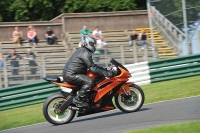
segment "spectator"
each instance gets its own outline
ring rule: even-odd
[[[0,55],[0,68],[3,67],[3,60],[1,52]]]
[[[37,32],[35,28],[35,27],[32,26],[32,30],[36,32],[35,40],[36,44],[38,43],[39,39],[37,37]]]
[[[104,40],[104,36],[100,36],[100,38],[101,39],[97,40],[98,48],[102,48],[106,46],[107,44],[105,38]]]
[[[22,33],[23,32],[19,31],[19,27],[17,26],[16,25],[15,29],[12,34],[12,42],[18,44],[16,45],[21,46],[22,34]]]
[[[102,35],[102,31],[100,31],[98,26],[96,26],[94,31],[92,33],[93,37],[97,40],[99,40],[101,35]]]
[[[148,40],[148,36],[145,30],[142,30],[140,34],[139,35],[139,41],[141,42],[139,42],[141,46],[144,46],[145,44],[149,47],[148,48],[152,49],[152,48]],[[140,48],[143,49],[144,49],[144,47]]]
[[[29,46],[31,42],[33,45],[34,46],[36,46],[36,36],[37,34],[35,28],[34,30],[32,26],[30,26],[29,25],[27,34],[28,40],[28,44]]]
[[[94,55],[99,55],[95,57],[94,56],[94,61],[97,62],[99,62],[99,58],[100,60],[99,56],[101,53],[101,51],[99,51],[107,45],[105,38],[104,40],[104,36],[101,36],[99,40],[97,40],[96,48],[96,52],[95,50]]]
[[[37,64],[36,61],[36,57],[34,53],[29,49],[27,49],[27,53],[25,57],[24,58],[24,59],[29,61],[29,63],[31,74],[36,74],[37,68],[36,69]]]
[[[88,26],[83,26],[83,30],[82,28],[80,31],[81,36],[88,35],[90,34],[90,30],[86,27]]]
[[[48,44],[52,45],[53,44],[57,44],[57,39],[54,33],[49,26],[48,28],[47,26],[47,31],[45,35],[47,43]]]
[[[132,46],[133,44],[134,41],[135,43],[135,44],[139,45],[138,35],[136,31],[134,30],[133,30],[130,36],[129,42],[129,46]]]
[[[17,54],[15,49],[12,49],[11,53],[7,56],[6,61],[9,60],[11,60],[11,63],[12,75],[18,75],[19,63],[18,59],[21,59],[21,56],[18,54]]]

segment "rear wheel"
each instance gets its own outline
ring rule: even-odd
[[[57,109],[66,101],[66,99],[63,95],[58,93],[59,94],[54,94],[47,98],[45,102],[44,103],[43,108],[43,112],[44,116],[48,122],[49,122],[56,125],[63,124],[65,124],[71,121],[74,117],[76,113],[76,111],[75,110],[71,110],[67,108],[66,110],[62,111],[62,112]]]
[[[128,113],[138,111],[142,106],[144,102],[145,97],[144,94],[143,90],[138,86],[138,85],[134,84],[130,86],[129,87],[130,91],[130,95],[128,97],[123,94],[119,94],[115,96],[115,102],[117,107],[122,111]]]

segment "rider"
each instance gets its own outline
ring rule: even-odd
[[[102,67],[95,65],[92,59],[92,55],[95,51],[96,50],[95,46],[96,44],[96,40],[93,38],[89,36],[83,36],[82,38],[81,36],[81,41],[80,43],[82,47],[79,48],[74,52],[66,63],[62,74],[65,81],[71,84],[73,84],[80,87],[79,93],[77,95],[73,100],[73,103],[78,104],[81,106],[87,107],[88,105],[87,103],[81,100],[81,99],[85,97],[87,93],[95,84],[94,80],[85,75],[88,69],[92,72],[97,75],[106,77],[110,77],[114,76],[114,73],[105,69]]]

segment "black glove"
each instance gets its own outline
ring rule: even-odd
[[[112,77],[115,75],[112,71],[107,71],[107,77],[111,78]]]

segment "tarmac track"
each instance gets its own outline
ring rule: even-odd
[[[114,110],[101,113],[84,116],[75,118],[71,123],[63,125],[55,126],[49,123],[44,123],[23,127],[2,131],[0,133],[121,133],[125,131],[136,129],[147,128],[156,126],[160,125],[176,123],[195,120],[200,120],[200,96],[190,98],[180,99],[144,105],[138,112],[130,113],[124,113],[119,110]]]

